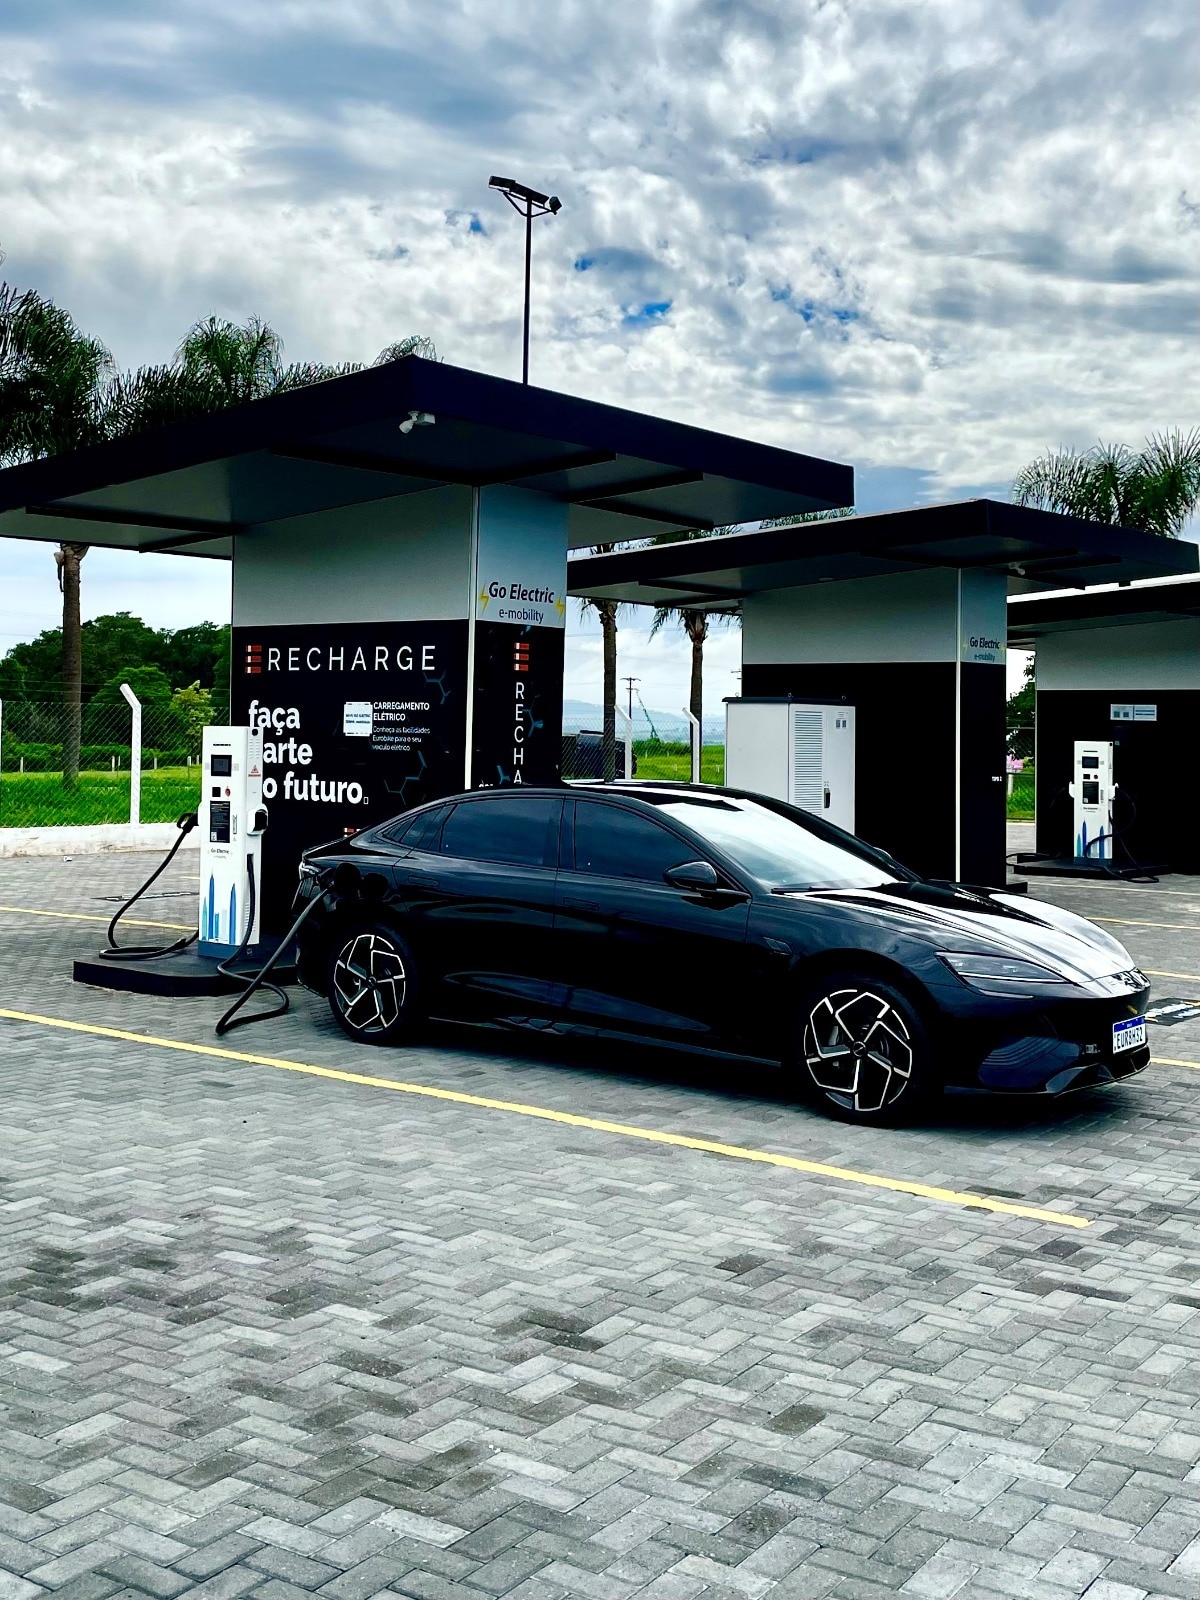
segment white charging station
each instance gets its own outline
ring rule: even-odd
[[[726,784],[786,801],[853,833],[855,820],[855,708],[841,703],[802,702],[779,698],[740,697],[726,699]]]
[[[250,874],[254,872],[254,910],[248,946],[251,950],[258,941],[261,904],[261,855],[266,816],[262,795],[263,735],[259,728],[210,726],[203,729],[201,793],[198,815],[200,853],[199,954],[224,958],[234,953],[246,935],[251,901]]]
[[[1075,858],[1089,862],[1108,861],[1112,856],[1113,807],[1117,786],[1113,779],[1113,743],[1109,741],[1075,741],[1074,746],[1073,780],[1069,787],[1073,802],[1073,833]]]

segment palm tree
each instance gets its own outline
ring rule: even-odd
[[[0,465],[66,451],[101,441],[108,433],[105,393],[113,371],[112,357],[104,345],[82,333],[68,313],[33,291],[19,292],[6,284],[0,286]],[[67,721],[63,746],[63,783],[68,790],[77,787],[82,724],[81,695],[82,643],[80,619],[80,565],[88,547],[64,541],[55,552],[63,604],[63,687]]]
[[[82,333],[69,314],[39,294],[0,284],[0,465],[51,455],[213,412],[358,370],[362,364],[283,363],[281,339],[267,323],[251,317],[244,326],[214,316],[192,325],[171,363],[118,374],[107,347]],[[55,553],[63,602],[63,681],[67,720],[63,757],[64,787],[77,786],[82,719],[81,680],[80,565],[88,546],[63,542]],[[419,335],[386,346],[376,360],[376,366],[414,354],[437,360],[434,344]]]
[[[673,618],[677,619],[691,645],[691,665],[688,709],[702,727],[703,707],[703,655],[710,629],[710,622],[715,620],[718,626],[740,625],[740,614],[710,610],[695,606],[678,605],[656,607],[651,630],[652,638]],[[758,525],[764,530],[813,521],[831,520],[853,515],[853,507],[840,507],[822,511],[798,513],[775,519],[765,519]],[[741,530],[739,525],[726,525],[707,530],[676,530],[657,536],[650,541],[650,545],[662,545],[733,534]]]
[[[702,728],[703,708],[703,669],[704,647],[709,636],[710,621],[715,620],[720,626],[738,622],[740,618],[725,611],[718,611],[690,605],[656,606],[650,634],[654,638],[671,619],[676,620],[689,640],[691,651],[689,695],[689,710]],[[663,545],[709,538],[738,532],[737,525],[718,526],[710,530],[675,530],[657,536],[650,541],[650,545]]]
[[[113,381],[108,398],[111,434],[136,433],[169,422],[189,419],[361,370],[362,363],[284,363],[282,341],[271,325],[251,316],[244,325],[212,316],[195,323],[183,339],[171,363],[122,375]],[[423,336],[412,336],[387,346],[375,360],[376,367],[414,354],[437,360],[436,346]]]
[[[1083,452],[1067,449],[1048,452],[1025,467],[1014,482],[1012,494],[1015,503],[1064,513],[1097,522],[1134,528],[1168,537],[1177,538],[1200,502],[1200,428],[1185,434],[1178,430],[1150,436],[1141,452],[1124,446],[1098,444]]]
[[[594,611],[599,619],[602,636],[602,777],[605,782],[614,782],[616,772],[617,630],[621,602],[610,599],[587,597],[580,601],[581,614],[585,615],[590,610]],[[599,555],[611,553],[616,547],[613,542],[594,545],[589,553]]]

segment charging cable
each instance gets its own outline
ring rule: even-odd
[[[169,944],[160,946],[122,946],[117,942],[116,930],[122,918],[146,893],[171,864],[188,835],[198,824],[197,812],[181,815],[177,821],[178,836],[164,859],[152,874],[116,912],[109,923],[106,936],[109,943],[99,952],[100,958],[116,961],[140,961],[178,953],[192,945],[199,937],[199,929]]]
[[[325,874],[318,879],[320,891],[308,902],[262,968],[252,977],[232,970],[248,947],[255,921],[257,892],[253,858],[247,855],[247,870],[249,882],[248,913],[245,935],[234,954],[218,964],[218,972],[246,986],[215,1024],[215,1031],[219,1037],[235,1028],[283,1016],[291,1007],[285,990],[272,980],[269,976],[309,915],[324,900]],[[261,989],[276,997],[278,1003],[270,1009],[257,1011],[245,1016],[238,1015],[254,993]]]

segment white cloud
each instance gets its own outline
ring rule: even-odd
[[[542,384],[850,461],[931,497],[1004,482],[1046,445],[1141,437],[1196,418],[1195,275],[1199,226],[1192,0],[1131,11],[1126,0],[738,0],[650,0],[634,10],[561,1],[283,0],[9,0],[0,32],[0,201],[7,276],[51,291],[128,364],[163,358],[192,319],[211,312],[269,317],[296,358],[364,358],[411,330],[430,334],[452,362],[513,375],[519,358],[521,226],[486,180],[504,170],[560,193],[565,209],[536,233],[533,375]],[[161,562],[176,582],[128,592],[153,621],[176,615],[195,567]],[[661,640],[664,697],[686,682],[686,644]],[[8,545],[0,556],[10,594],[25,566]],[[43,612],[6,600],[2,630]],[[193,603],[210,611],[220,600],[210,578]]]

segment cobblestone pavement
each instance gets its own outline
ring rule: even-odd
[[[107,1596],[362,1600],[385,1593],[429,1600],[738,1597],[959,1600],[1195,1600],[1200,1587],[1200,1070],[1158,1065],[1130,1084],[1049,1107],[954,1102],[916,1130],[851,1130],[789,1105],[772,1078],[661,1054],[444,1030],[416,1051],[357,1051],[303,993],[289,1017],[227,1040],[232,1048],[630,1122],[1085,1215],[1081,1230],[384,1089],[0,1019],[0,1600],[107,1600]],[[13,914],[0,911],[0,1006],[209,1044],[217,1002],[153,1001],[73,986],[69,958],[97,947],[103,924]],[[1155,979],[1159,993],[1200,996],[1200,883],[1174,880],[1157,888],[1047,885],[1047,896],[1106,917],[1145,967],[1193,976]],[[0,905],[101,915],[147,863],[131,857],[0,863]],[[1200,1027],[1156,1029],[1155,1056],[1200,1062]],[[186,867],[145,915],[187,922]]]

